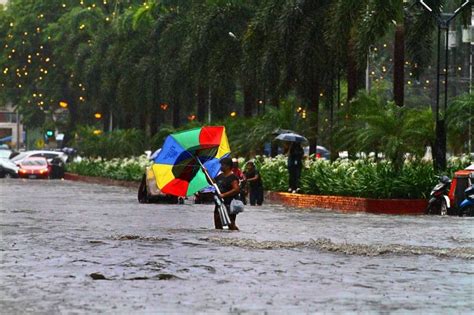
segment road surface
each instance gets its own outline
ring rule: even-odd
[[[2,179],[0,185],[0,314],[104,313],[109,314],[185,313],[225,313],[236,314],[289,313],[293,314],[323,312],[329,313],[368,312],[404,314],[409,313],[471,313],[474,309],[474,222],[473,218],[347,214],[314,209],[310,210],[292,209],[277,205],[247,208],[237,219],[241,232],[217,231],[213,229],[213,205],[193,205],[189,199],[184,205],[143,205],[137,203],[136,192],[129,189],[65,181],[54,181]]]

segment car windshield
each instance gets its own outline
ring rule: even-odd
[[[47,165],[47,164],[46,160],[42,159],[36,159],[34,160],[26,160],[21,163],[22,166],[38,166]]]
[[[6,158],[8,159],[11,153],[11,150],[8,150],[0,149],[0,158]]]
[[[25,152],[21,152],[23,153],[20,153],[11,159],[11,161],[16,162],[14,161],[18,161],[24,159],[27,155],[27,153]]]

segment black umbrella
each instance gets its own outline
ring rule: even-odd
[[[294,131],[285,129],[278,128],[276,129],[272,132],[272,135],[277,136],[281,134],[288,133],[295,133]]]
[[[284,141],[289,142],[298,142],[296,143],[308,142],[307,138],[298,134],[292,132],[290,133],[283,133],[278,135],[275,139],[276,140]]]

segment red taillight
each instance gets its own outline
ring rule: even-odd
[[[26,172],[27,174],[27,171],[23,169],[19,169],[19,173],[25,174]]]
[[[40,169],[40,174],[44,174],[48,172],[50,170],[46,169],[42,169],[41,171]]]
[[[320,153],[316,153],[316,158],[318,158],[318,159],[322,157]]]

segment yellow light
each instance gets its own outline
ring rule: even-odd
[[[102,118],[102,114],[98,112],[94,114],[94,117],[97,119],[101,119]]]
[[[407,81],[408,85],[411,85],[413,83],[411,81]]]
[[[110,21],[110,18],[108,17],[105,18],[106,21]]]
[[[28,32],[24,32],[24,35],[27,36],[28,34]]]
[[[321,92],[320,95],[322,98],[324,95],[324,93]]]
[[[12,21],[10,24],[10,27],[13,27],[14,25],[14,23]]]
[[[50,58],[49,57],[44,60],[47,62],[51,61],[50,60]]]
[[[85,25],[83,24],[81,24],[79,28],[81,30],[85,28]]]
[[[59,106],[63,108],[67,108],[68,107],[68,103],[64,101],[60,101],[59,104]]]
[[[62,7],[65,8],[66,6],[65,2],[64,4],[63,2]]]
[[[236,117],[237,115],[238,114],[234,111],[230,113],[231,118],[232,117]]]
[[[102,132],[103,131],[97,129],[93,131],[93,134],[96,135],[100,135]]]
[[[7,72],[8,74],[9,68],[4,68],[3,72],[6,76]]]

